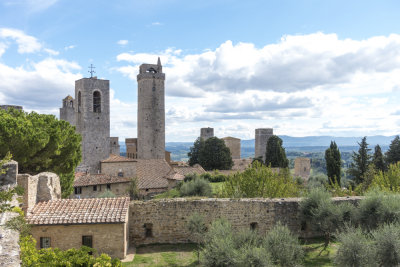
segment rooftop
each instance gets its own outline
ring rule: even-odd
[[[28,212],[27,219],[27,224],[40,225],[74,224],[87,224],[110,223],[123,223],[127,222],[127,214],[129,206],[129,198],[125,197],[119,198],[102,198],[80,199],[63,199],[44,202],[40,202],[33,207],[33,209]]]
[[[101,161],[102,163],[115,162],[135,162],[138,160],[133,159],[118,155],[113,154],[109,154],[111,155],[106,159]]]

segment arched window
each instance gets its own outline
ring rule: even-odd
[[[101,111],[101,96],[99,91],[95,91],[93,94],[93,112],[100,113]]]
[[[79,90],[78,95],[78,112],[82,111],[81,110],[81,93]]]

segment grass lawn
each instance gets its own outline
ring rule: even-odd
[[[197,267],[197,255],[195,251],[197,245],[193,244],[159,244],[157,245],[150,245],[138,247],[137,252],[133,261],[128,263],[123,263],[123,266],[146,267],[161,267],[165,266],[174,267]],[[327,249],[320,254],[324,243],[322,239],[313,239],[313,240],[302,241],[302,246],[305,252],[305,258],[303,266],[317,267],[324,267],[333,266],[333,257],[337,250],[338,245],[336,242],[332,242]]]
[[[135,257],[133,261],[128,263],[123,263],[123,266],[148,267],[179,267],[193,267],[197,266],[197,254],[195,253],[196,245],[194,244],[160,244],[158,245],[153,245],[141,246],[137,248]]]

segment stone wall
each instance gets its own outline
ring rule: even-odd
[[[118,162],[101,162],[101,173],[114,176],[118,176],[118,174],[121,170],[123,174],[123,177],[136,177],[137,162],[133,161],[122,161]]]
[[[73,194],[72,198],[94,198],[98,197],[103,194],[107,190],[111,191],[113,193],[118,197],[129,196],[129,192],[128,192],[130,184],[129,182],[126,182],[122,183],[114,183],[110,184],[110,189],[107,189],[107,185],[106,184],[100,185],[96,185],[96,190],[93,190],[94,186],[86,186],[80,187],[81,189],[81,194]]]
[[[190,238],[186,228],[186,224],[190,216],[196,212],[200,214],[204,217],[206,224],[210,224],[214,220],[218,218],[225,218],[230,221],[235,229],[240,229],[249,228],[253,224],[262,235],[266,232],[279,221],[287,225],[296,234],[303,237],[309,237],[315,235],[306,228],[302,230],[302,226],[298,215],[300,198],[288,198],[286,199],[202,199],[197,200],[189,199],[170,199],[145,201],[134,201],[130,203],[129,220],[129,225],[130,245],[136,245],[158,243],[178,243],[189,242]],[[351,198],[335,198],[335,201],[349,201],[353,203],[359,201],[360,197],[353,197]]]
[[[97,250],[98,254],[105,253],[109,254],[112,257],[124,258],[126,255],[127,246],[126,245],[126,226],[124,222],[119,224],[98,224],[76,225],[56,225],[34,226],[32,227],[31,232],[32,236],[37,240],[37,248],[40,249],[40,237],[50,237],[51,247],[56,247],[65,250],[72,248],[76,248],[79,249],[82,245],[82,236],[92,236],[93,243],[93,247]]]
[[[205,128],[201,128],[200,133],[200,138],[201,138],[205,141],[210,138],[213,137],[214,137],[214,129],[209,127]]]
[[[119,141],[119,137],[110,137],[110,154],[119,155],[120,155],[120,148]]]

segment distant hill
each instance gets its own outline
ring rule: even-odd
[[[342,152],[350,152],[358,149],[358,144],[356,143],[361,141],[362,137],[345,137],[323,136],[290,137],[292,136],[281,135],[280,137],[283,141],[283,145],[287,151],[314,152],[322,152],[329,146],[331,141],[335,141]],[[173,160],[187,160],[187,154],[194,142],[166,142],[166,150],[171,152],[171,156]],[[372,150],[377,143],[381,146],[383,151],[386,151],[391,142],[395,136],[384,136],[379,135],[367,137],[367,142]],[[254,157],[254,151],[255,139],[249,140],[241,140],[241,158]],[[125,154],[126,150],[125,143],[120,141],[120,146],[121,154]]]

